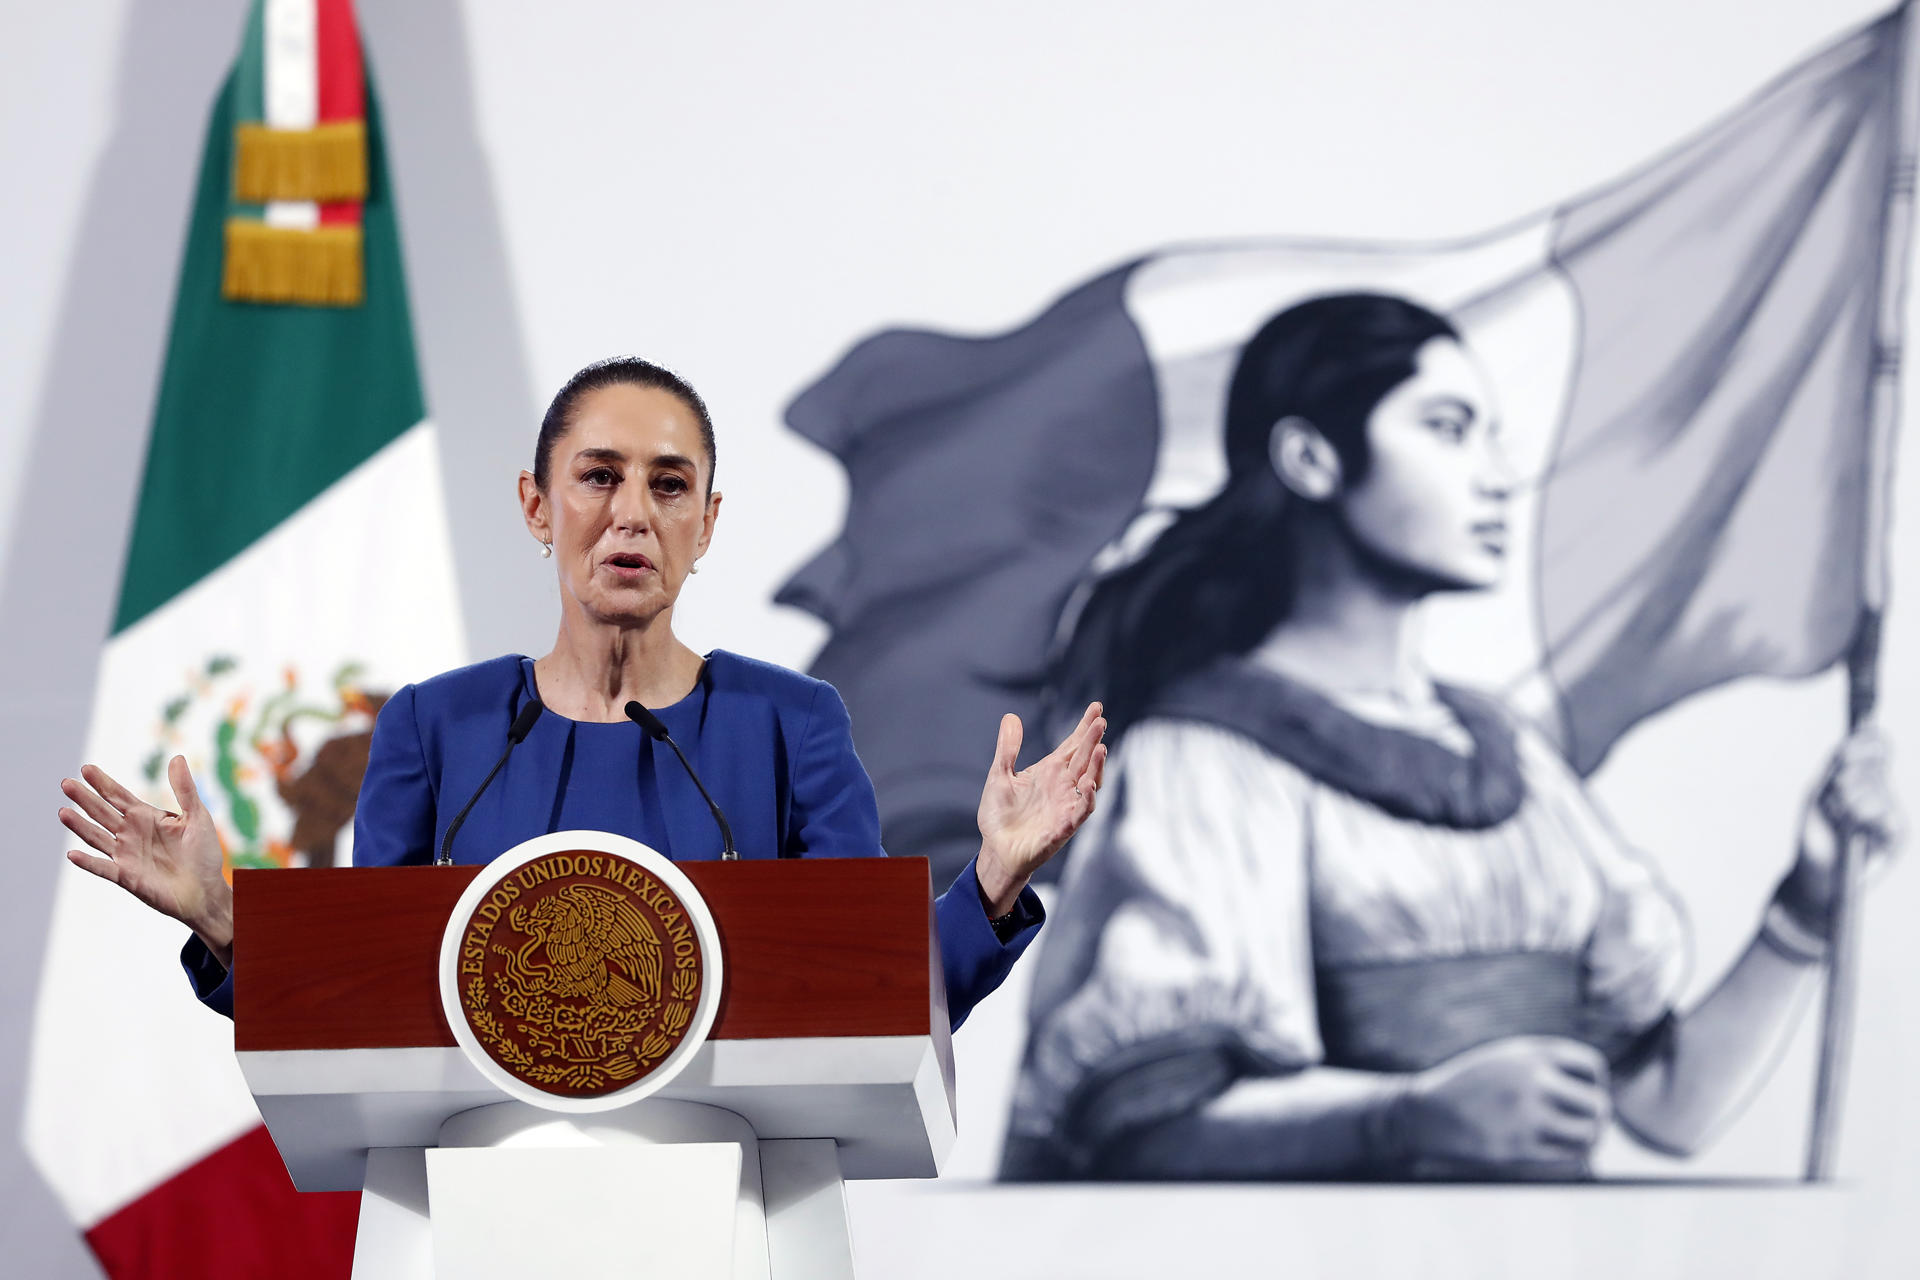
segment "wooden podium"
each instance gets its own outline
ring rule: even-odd
[[[442,940],[455,907],[483,867],[442,867],[235,872],[235,1043],[241,1069],[297,1188],[363,1191],[354,1280],[384,1280],[538,1274],[775,1280],[853,1276],[842,1178],[935,1177],[955,1137],[954,1077],[942,970],[926,860],[877,858],[676,863],[710,911],[725,961],[712,1028],[670,1081],[647,1099],[589,1115],[565,1114],[506,1097],[457,1041],[442,1000]]]

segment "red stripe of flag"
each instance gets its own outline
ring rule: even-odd
[[[365,99],[362,57],[352,0],[317,0],[315,15],[318,98],[317,119],[322,122],[365,119]],[[359,225],[362,214],[360,202],[323,203],[318,210],[322,225]]]
[[[361,53],[351,0],[316,0],[316,47],[318,84],[317,117],[320,122],[364,119],[364,91]]]
[[[347,1280],[351,1273],[360,1197],[356,1192],[298,1193],[265,1127],[258,1127],[171,1177],[94,1226],[85,1236],[110,1280],[252,1280],[269,1275],[278,1280]]]

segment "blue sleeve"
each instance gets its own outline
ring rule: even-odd
[[[415,711],[414,688],[408,684],[395,693],[380,710],[373,731],[368,764],[354,813],[354,866],[387,866],[430,861],[436,817],[434,787],[427,768]],[[190,937],[180,956],[197,998],[207,1007],[230,1018],[233,1014],[232,976],[197,937]]]
[[[233,996],[231,972],[220,963],[197,935],[191,935],[182,949],[180,958],[196,996],[206,1007],[228,1018],[233,1017]]]
[[[788,852],[826,857],[883,856],[875,790],[854,749],[849,715],[840,696],[830,685],[817,687],[793,767]],[[976,1004],[1001,984],[1044,920],[1044,910],[1030,886],[1021,893],[1007,939],[1003,941],[988,918],[972,861],[936,901],[935,910],[951,1025],[956,1031]]]
[[[1037,932],[1046,914],[1032,887],[1024,887],[1018,898],[1004,940],[988,917],[974,862],[970,860],[950,887],[936,900],[935,907],[952,1028],[957,1030],[973,1007],[999,987]]]

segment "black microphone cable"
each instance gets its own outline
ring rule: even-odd
[[[726,818],[679,746],[672,738],[665,724],[649,710],[636,701],[629,701],[625,706],[625,713],[654,740],[664,742],[671,748],[707,804],[720,830],[723,840],[722,860],[737,860],[739,856]]]
[[[508,731],[508,744],[485,779],[450,824],[433,865],[439,866],[452,864],[451,850],[455,836],[476,803],[504,766],[512,749],[525,739],[545,709],[539,699],[532,699],[523,705]]]

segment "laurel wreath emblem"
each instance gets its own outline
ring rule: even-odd
[[[624,1087],[644,1077],[673,1052],[691,1025],[704,978],[699,951],[684,905],[660,881],[635,864],[592,854],[553,854],[531,861],[497,886],[468,920],[462,939],[460,997],[470,1027],[488,1055],[517,1078],[554,1093],[586,1097]]]

